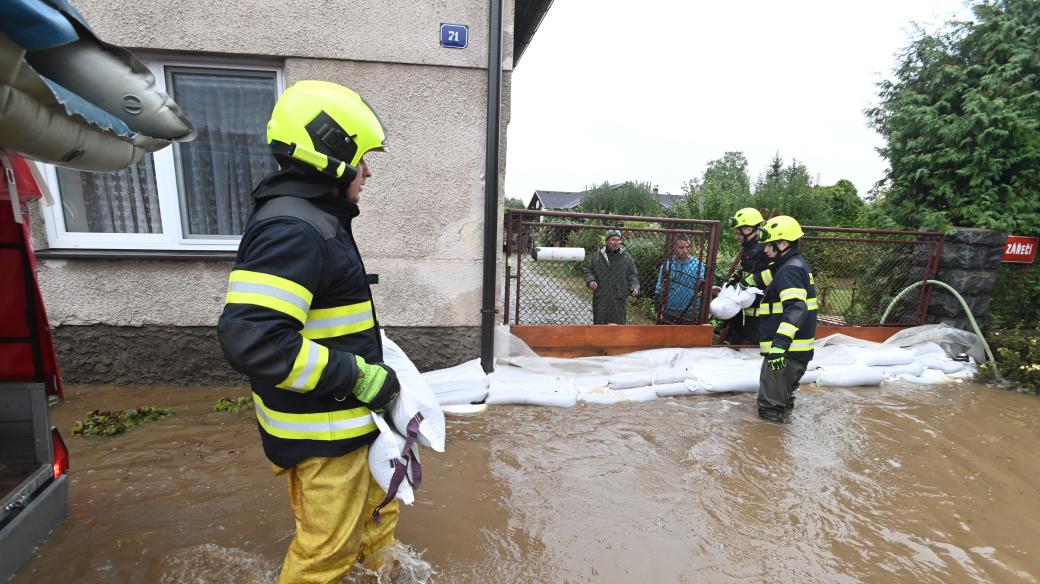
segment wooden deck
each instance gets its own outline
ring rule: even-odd
[[[555,357],[572,357],[616,355],[642,350],[666,347],[711,347],[713,340],[713,326],[705,325],[515,325],[510,327],[511,332],[523,340],[539,355]],[[907,327],[818,326],[817,339],[839,333],[870,341],[881,342]]]

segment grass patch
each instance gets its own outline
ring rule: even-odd
[[[238,413],[245,409],[254,410],[254,405],[251,397],[223,397],[212,407],[212,411],[219,412]]]
[[[109,436],[122,433],[140,424],[160,420],[173,414],[172,410],[155,406],[140,407],[123,411],[104,411],[94,410],[87,413],[83,420],[76,421],[73,425],[72,430],[73,435],[82,435],[86,436],[97,435]]]

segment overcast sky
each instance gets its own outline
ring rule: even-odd
[[[680,194],[685,181],[701,176],[707,162],[735,149],[746,153],[753,182],[777,151],[787,162],[797,157],[823,185],[849,178],[863,196],[884,173],[885,163],[875,151],[882,140],[868,125],[863,110],[877,102],[876,82],[891,75],[897,52],[909,42],[915,22],[930,30],[952,17],[970,15],[961,0],[823,0],[757,1],[645,0],[555,0],[512,76],[512,111],[508,134],[506,195],[528,201],[534,190],[576,191],[606,181],[644,180],[659,185],[661,192]]]

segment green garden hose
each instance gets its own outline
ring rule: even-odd
[[[898,294],[893,299],[889,304],[882,316],[880,322],[883,325],[894,305],[905,295],[913,289],[926,283],[937,285],[948,291],[956,298],[963,308],[974,331],[980,340],[986,354],[992,364],[993,372],[998,380],[1003,381],[995,362],[995,358],[978,325],[970,309],[959,293],[953,288],[944,282],[936,280],[923,280],[911,284]]]

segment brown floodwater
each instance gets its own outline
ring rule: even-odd
[[[491,583],[880,582],[1038,582],[1040,571],[1040,398],[968,384],[843,389],[803,387],[791,425],[774,426],[753,417],[753,395],[698,396],[605,406],[580,404],[572,409],[497,405],[478,415],[448,417],[448,450],[443,454],[424,452],[424,482],[416,503],[401,514],[397,554],[405,568],[395,582]],[[283,478],[275,477],[262,453],[251,413],[211,413],[208,408],[221,397],[244,394],[243,389],[153,388],[93,386],[68,388],[68,400],[52,410],[72,452],[70,515],[13,582],[271,583],[294,531]],[[70,425],[90,409],[122,409],[146,405],[171,406],[176,415],[111,438],[72,437]]]

